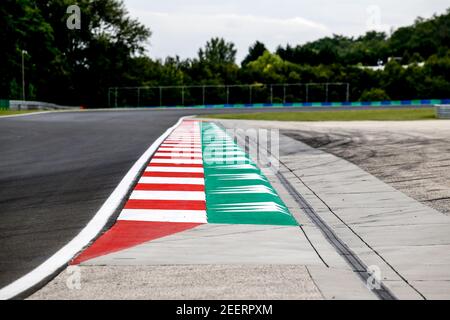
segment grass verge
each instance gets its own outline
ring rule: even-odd
[[[302,111],[280,112],[263,112],[253,113],[231,114],[222,114],[202,116],[207,118],[226,119],[258,120],[281,121],[370,121],[368,120],[389,121],[416,120],[429,120],[436,119],[434,108],[427,108],[425,109],[412,109],[378,110],[347,110],[325,111]]]
[[[25,114],[30,113],[37,112],[39,111],[20,111],[4,110],[0,110],[0,117],[3,116],[14,115],[21,114]]]

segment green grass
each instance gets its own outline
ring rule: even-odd
[[[289,121],[358,121],[373,120],[388,121],[411,120],[427,120],[436,119],[434,108],[427,108],[425,109],[412,109],[390,110],[356,110],[316,111],[278,112],[231,114],[222,114],[203,116],[202,117],[221,119],[232,119],[255,120]]]
[[[5,110],[1,110],[0,108],[0,118],[1,116],[12,115],[23,114],[36,112],[38,111],[19,111]]]

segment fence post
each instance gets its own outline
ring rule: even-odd
[[[118,89],[116,86],[115,91],[115,108],[119,107],[118,106]]]
[[[159,93],[160,103],[160,107],[162,107],[162,87],[159,87]]]
[[[283,102],[285,105],[286,101],[286,86],[284,83],[283,88]]]
[[[202,99],[203,105],[207,105],[205,103],[205,91],[206,87],[204,85],[202,88]]]
[[[349,91],[350,87],[350,85],[348,82],[346,85],[346,102],[349,102],[350,98],[350,89]]]
[[[25,84],[25,71],[24,60],[24,56],[26,53],[26,51],[24,50],[21,51],[22,55],[22,100],[25,101],[26,101]]]
[[[227,102],[227,106],[229,103],[229,96],[230,92],[229,91],[230,87],[228,86],[226,86],[226,90]]]
[[[250,85],[249,88],[249,97],[250,99],[249,103],[252,104],[252,85]]]
[[[270,86],[270,92],[271,96],[270,99],[272,105],[273,103],[273,85]]]
[[[305,102],[308,102],[309,98],[309,84],[306,84],[306,91],[305,89],[306,93],[306,98]]]
[[[140,89],[138,86],[137,91],[137,105],[139,109],[140,106]]]
[[[184,92],[185,88],[186,87],[182,86],[182,106],[186,105],[185,104],[185,90]]]

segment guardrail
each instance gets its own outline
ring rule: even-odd
[[[450,119],[450,104],[446,104],[448,105],[436,105],[436,117],[440,119]]]
[[[26,110],[61,110],[80,109],[80,107],[76,107],[62,106],[56,104],[44,102],[36,101],[28,101],[14,100],[10,100],[9,103],[9,110],[17,111]]]

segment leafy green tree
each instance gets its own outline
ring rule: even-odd
[[[25,61],[26,83],[28,88],[30,83],[43,87],[46,83],[46,79],[51,76],[51,68],[58,53],[53,44],[53,32],[52,28],[43,16],[37,5],[37,1],[29,0],[3,0],[0,9],[0,24],[2,49],[0,51],[0,97],[8,98],[11,95],[17,97],[16,88],[9,86],[15,83],[21,83],[21,71],[22,50],[26,50]]]
[[[12,79],[20,83],[21,71],[21,51],[26,50],[25,60],[27,85],[38,99],[68,104],[104,105],[108,86],[127,85],[126,81],[130,78],[127,73],[134,57],[144,52],[143,44],[151,34],[148,29],[129,17],[122,1],[116,0],[80,0],[76,3],[81,9],[81,30],[70,30],[66,27],[67,7],[74,2],[70,0],[51,0],[47,1],[27,0],[5,0],[0,8],[0,26],[2,33],[4,49],[0,50],[0,60],[2,64],[0,79],[0,95],[7,97],[12,93],[10,86]]]
[[[427,60],[423,69],[423,73],[424,75],[421,84],[423,84],[421,92],[419,92],[422,96],[435,98],[448,99],[450,92],[450,50],[448,50],[446,55],[433,55]]]
[[[102,0],[93,2],[88,0],[78,1],[82,13],[81,30],[65,31],[71,46],[65,46],[66,52],[71,58],[71,71],[78,86],[75,91],[82,92],[81,99],[83,104],[101,105],[105,100],[107,88],[111,86],[122,86],[133,85],[125,80],[129,79],[128,72],[134,56],[144,53],[144,44],[151,34],[150,30],[143,26],[136,20],[130,18],[122,1],[114,0]],[[62,6],[65,10],[68,0],[60,0],[55,3]]]
[[[198,58],[191,61],[192,70],[189,71],[191,77],[197,84],[218,84],[235,83],[237,79],[236,79],[239,68],[235,63],[237,50],[235,49],[235,45],[231,42],[227,42],[222,38],[213,38],[206,43],[205,47],[200,49],[198,53]]]
[[[252,72],[255,78],[255,82],[268,83],[279,83],[284,82],[285,78],[284,79],[283,72],[286,65],[284,60],[279,56],[275,54],[270,53],[269,51],[265,51],[263,55],[258,58],[257,60],[250,62],[247,66],[250,72]]]
[[[261,42],[260,41],[256,41],[249,49],[249,51],[247,55],[243,61],[242,62],[242,66],[244,67],[249,63],[256,60],[266,52],[267,50],[266,46]]]
[[[390,100],[390,98],[384,90],[379,88],[374,88],[366,90],[361,94],[360,101],[379,101]]]
[[[450,10],[449,8],[445,14],[436,17],[436,15],[429,19],[417,18],[413,26],[402,27],[394,32],[388,42],[388,43],[393,55],[402,57],[406,51],[411,54],[416,52],[425,58],[427,58],[438,51],[440,47],[450,48]]]
[[[199,49],[198,55],[200,62],[205,62],[213,65],[228,64],[235,64],[236,55],[237,51],[234,44],[230,42],[226,42],[223,38],[213,38],[207,42],[205,48]]]

